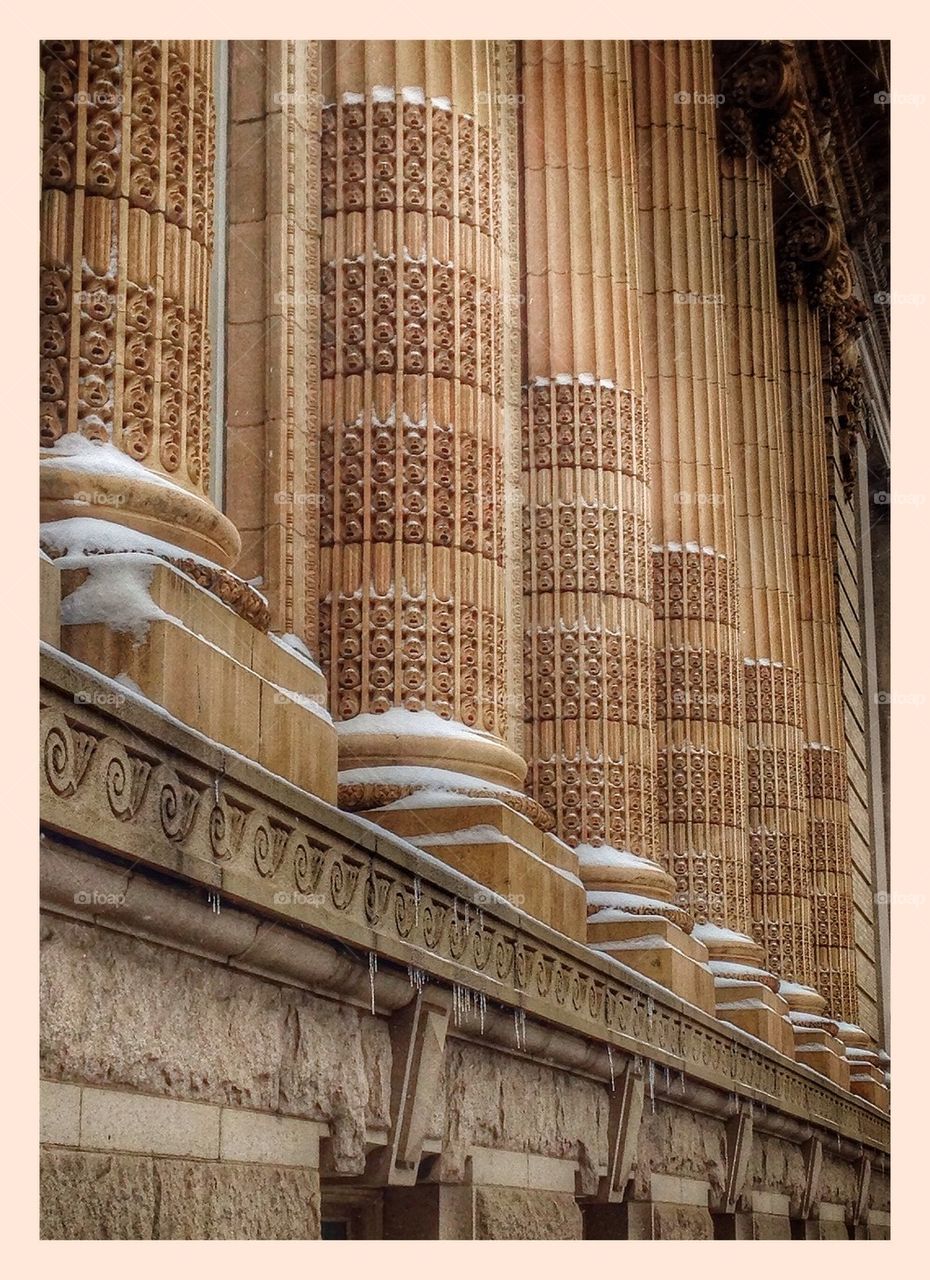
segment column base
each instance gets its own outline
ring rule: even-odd
[[[154,556],[132,553],[69,557],[55,566],[61,573],[60,646],[64,652],[158,704],[177,719],[329,803],[336,802],[337,735],[325,707],[325,681],[319,669],[293,649],[259,631],[174,566]]]
[[[890,1111],[890,1093],[884,1081],[884,1073],[873,1065],[852,1063],[850,1072],[849,1088],[851,1092],[886,1112]]]
[[[762,983],[750,981],[740,982],[732,978],[716,979],[715,987],[717,1016],[762,1040],[790,1058],[795,1058],[795,1042],[791,1027],[787,1020],[788,1008],[787,1003]]]
[[[800,1027],[794,1024],[795,1054],[798,1061],[818,1072],[845,1089],[850,1090],[850,1073],[849,1064],[842,1055],[840,1042],[827,1032],[818,1028]]]
[[[795,1054],[798,1061],[825,1076],[846,1090],[850,1090],[850,1064],[845,1055],[845,1045],[838,1037],[839,1023],[825,1016],[826,1001],[815,989],[798,983],[782,982],[779,987],[779,993],[789,1004],[789,1019],[795,1042]]]
[[[711,1015],[715,1014],[715,994],[713,977],[706,966],[707,950],[681,928],[663,916],[638,915],[635,919],[618,920],[607,906],[588,918],[588,943],[595,950],[608,955],[661,985],[680,997]]]
[[[364,816],[407,840],[479,883],[474,896],[476,909],[498,897],[576,941],[586,941],[585,892],[577,875],[577,860],[572,850],[552,835],[539,830],[531,821],[500,800],[459,796],[454,793],[422,792],[364,812]]]
[[[92,440],[73,432],[59,440],[54,448],[40,450],[40,519],[44,523],[86,518],[106,522],[186,550],[227,569],[234,565],[242,546],[237,528],[210,500],[136,461],[110,443]]]
[[[588,905],[588,942],[594,949],[609,955],[709,1013],[714,1014],[714,981],[707,967],[708,950],[691,936],[693,917],[675,901],[676,881],[657,863],[626,850],[607,845],[580,844],[576,850]]]
[[[706,923],[695,926],[694,934],[707,948],[711,958],[707,966],[714,977],[717,1016],[762,1040],[789,1058],[794,1058],[794,1039],[787,1018],[790,1006],[778,993],[779,979],[761,967],[763,953],[761,947],[745,934],[719,926]]]

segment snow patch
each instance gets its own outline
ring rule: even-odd
[[[153,620],[172,620],[152,599],[149,591],[157,560],[133,558],[108,558],[105,564],[93,558],[88,565],[88,577],[76,590],[61,601],[61,622],[63,626],[91,624],[103,624],[115,632],[131,634],[137,644],[143,641]]]
[[[39,452],[42,468],[65,469],[71,472],[85,472],[91,477],[104,475],[141,481],[187,494],[187,490],[166,476],[152,470],[129,456],[111,443],[92,440],[77,432],[70,432],[59,438],[51,449],[44,449]]]
[[[707,922],[694,925],[694,937],[706,944],[711,943],[719,944],[737,942],[743,944],[748,943],[755,945],[750,937],[745,934]]]
[[[600,845],[580,844],[574,850],[578,857],[580,865],[584,867],[597,868],[615,867],[633,870],[644,869],[662,871],[658,863],[625,850],[621,850],[605,844]]]
[[[388,734],[400,736],[422,735],[485,741],[493,740],[491,735],[481,730],[474,729],[458,721],[444,718],[429,710],[412,711],[401,707],[394,707],[384,713],[364,713],[337,724],[337,731],[342,739],[361,734]]]

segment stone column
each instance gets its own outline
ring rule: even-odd
[[[340,740],[340,802],[399,832],[523,909],[573,937],[584,937],[584,897],[573,852],[548,834],[553,820],[522,788],[527,766],[520,752],[523,704],[519,531],[519,290],[516,191],[516,68],[513,42],[326,42],[323,47],[322,241],[321,602],[321,652]]]
[[[229,566],[239,554],[239,533],[210,500],[210,341],[208,329],[214,147],[212,44],[208,41],[51,41],[40,45],[44,84],[41,256],[40,467],[42,520],[49,523],[83,515],[105,520]]]
[[[807,838],[804,744],[796,601],[791,552],[791,509],[788,498],[789,453],[786,445],[779,365],[778,300],[776,287],[771,172],[754,154],[722,156],[723,274],[726,305],[730,438],[739,578],[748,788],[752,936],[764,947],[766,964],[774,973],[793,982],[808,983],[813,979],[810,849]]]
[[[43,42],[44,110],[41,263],[41,531],[43,575],[57,577],[58,643],[68,654],[150,700],[213,740],[332,803],[336,798],[336,734],[322,706],[323,676],[303,647],[268,636],[269,604],[255,588],[228,570],[240,553],[240,534],[210,500],[210,340],[208,332],[214,167],[213,44],[208,41],[113,41]]]
[[[524,211],[527,349],[524,440],[524,608],[528,789],[554,817],[558,833],[572,845],[608,844],[648,858],[654,856],[656,771],[650,565],[649,459],[640,337],[632,112],[628,47],[617,41],[526,41],[524,45]]]
[[[237,567],[242,577],[261,579],[274,630],[299,636],[315,654],[318,648],[319,392],[320,114],[321,110],[319,40],[229,42],[228,297],[226,324],[225,452],[226,508],[240,532],[244,546]]]
[[[716,981],[716,1013],[792,1055],[793,1043],[776,977],[763,968],[763,949],[752,937],[742,676],[739,591],[726,362],[727,345],[715,84],[710,42],[650,42],[634,45],[634,88],[639,180],[643,340],[651,430],[658,753],[660,852],[677,883],[680,900],[699,922],[693,933],[707,948]]]
[[[511,786],[521,785],[526,766],[515,750],[513,683],[519,680],[518,611],[510,566],[518,560],[508,520],[515,480],[508,401],[509,358],[504,329],[510,284],[509,217],[501,159],[505,118],[515,104],[514,55],[493,42],[351,41],[323,45],[322,273],[321,578],[321,658],[330,680],[332,712],[339,721],[356,721],[340,740],[352,765],[438,764]],[[383,724],[371,718],[394,712]]]
[[[712,62],[709,42],[636,42],[632,58],[638,157],[643,345],[651,428],[654,606],[656,629],[656,703],[659,781],[659,852],[677,881],[680,899],[699,920],[746,933],[751,926],[744,786],[746,761],[740,707],[741,663],[736,553],[727,423],[723,290],[720,239],[720,202]]]
[[[530,41],[524,43],[524,212],[527,352],[523,449],[525,673],[529,791],[553,817],[557,834],[576,849],[587,894],[589,942],[713,1011],[713,982],[703,966],[708,954],[688,937],[694,921],[673,899],[676,883],[656,863],[656,757],[648,438],[640,333],[636,190],[629,46],[617,41]]]
[[[813,881],[814,985],[825,999],[832,1017],[857,1023],[851,863],[845,744],[834,581],[821,343],[818,318],[803,295],[787,300],[780,309],[780,341],[783,364],[782,381],[791,453],[789,507],[793,512],[792,544],[800,615],[799,642],[806,732],[805,763],[809,820],[808,839]]]

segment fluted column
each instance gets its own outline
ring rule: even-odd
[[[805,984],[814,980],[811,919],[811,874],[807,828],[804,747],[796,601],[791,551],[792,513],[788,491],[789,458],[780,383],[778,316],[770,170],[753,155],[722,156],[723,271],[728,343],[729,415],[739,580],[747,761],[752,934],[763,946],[768,967],[784,979]]]
[[[349,41],[324,43],[322,188],[321,659],[329,677],[333,715],[341,721],[365,717],[343,740],[354,764],[444,763],[519,786],[526,771],[521,757],[504,743],[518,741],[513,690],[519,686],[519,601],[512,590],[515,556],[510,515],[517,462],[510,445],[518,428],[508,406],[509,360],[504,328],[509,298],[508,204],[501,161],[502,113],[515,104],[514,62],[500,42]],[[409,715],[375,722],[391,710],[422,714],[411,735]],[[456,723],[465,732],[440,734],[431,716]]]
[[[850,1022],[857,1022],[851,859],[845,741],[834,578],[820,327],[818,317],[804,296],[789,299],[780,309],[780,344],[783,363],[782,382],[791,453],[789,507],[793,514],[792,545],[800,615],[799,643],[806,733],[805,766],[809,812],[808,839],[813,882],[814,986],[826,998],[831,1016]]]
[[[653,549],[659,799],[659,854],[675,877],[681,898],[698,920],[746,933],[751,926],[744,784],[746,762],[741,713],[739,603],[727,419],[719,177],[711,50],[708,42],[636,42],[632,56],[638,162],[643,344],[651,428]]]
[[[211,370],[208,306],[213,230],[214,123],[212,46],[210,41],[52,41],[41,43],[41,63],[44,74],[43,177],[41,216],[41,511],[44,522],[85,515],[113,522],[229,566],[239,553],[239,534],[209,499]]]
[[[614,41],[526,41],[523,56],[524,128],[524,196],[527,346],[523,456],[526,721],[530,792],[552,814],[558,834],[572,845],[609,845],[647,857],[654,856],[656,770],[650,593],[649,460],[640,341],[632,107],[628,45]]]

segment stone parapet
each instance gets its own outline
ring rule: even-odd
[[[588,1055],[600,1047],[600,1078],[609,1077],[609,1052],[645,1059],[692,1088],[710,1089],[725,1109],[733,1096],[764,1102],[804,1133],[813,1124],[881,1151],[887,1143],[887,1118],[870,1105],[640,977],[500,902],[487,903],[479,920],[464,911],[475,884],[424,855],[402,839],[338,811],[256,765],[194,733],[81,664],[48,651],[43,656],[43,824],[50,831],[203,887],[221,904],[239,902],[253,912],[343,943],[369,956],[372,1006],[380,999],[379,963],[390,972],[410,967],[513,1013],[511,1026],[518,1045],[536,1019],[578,1039]],[[126,696],[117,708],[106,700],[115,689]],[[101,920],[110,909],[105,903],[91,914]],[[124,906],[113,909],[120,920],[129,920]]]

